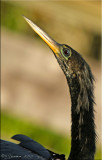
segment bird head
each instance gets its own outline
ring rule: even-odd
[[[66,77],[70,79],[78,77],[82,72],[82,70],[85,70],[84,65],[86,63],[79,53],[77,52],[69,46],[65,44],[60,44],[58,43],[54,40],[46,33],[40,28],[30,20],[24,16],[24,18],[26,21],[30,26],[43,40],[50,48],[53,52],[58,62],[64,73]]]

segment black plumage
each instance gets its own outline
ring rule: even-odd
[[[20,144],[18,145],[14,143],[5,141],[3,140],[1,140],[1,159],[10,159],[15,160],[13,159],[17,160],[15,159],[19,160],[17,159],[25,160],[29,159],[34,160],[32,159],[37,160],[51,159],[50,158],[51,156],[49,152],[42,146],[38,143],[34,141],[28,137],[23,135],[16,135],[13,137],[12,138],[20,141]]]
[[[89,66],[85,60],[83,59],[81,55],[69,46],[64,44],[60,44],[55,41],[51,38],[43,31],[31,21],[25,17],[24,16],[25,19],[28,23],[39,36],[46,42],[53,52],[56,58],[66,77],[69,86],[71,98],[71,117],[72,121],[71,130],[71,151],[68,160],[94,160],[95,150],[95,132],[94,115],[94,111],[93,107],[94,103],[93,86],[93,81],[94,79]],[[23,135],[17,135],[12,138],[21,142],[19,143],[21,144],[13,144],[13,143],[1,140],[1,146],[3,149],[1,150],[2,160],[4,160],[3,156],[6,157],[10,157],[10,155],[16,156],[21,154],[21,159],[24,159],[25,154],[27,156],[25,160],[28,158],[28,159],[41,160],[45,159],[46,160],[51,159],[62,160],[66,159],[65,158],[64,154],[60,155],[46,149],[38,143],[27,137]],[[14,160],[19,160],[18,156],[17,158],[13,157]]]
[[[58,158],[62,160],[66,159],[64,155],[60,155],[53,152],[44,148],[42,145],[28,137],[24,135],[20,134],[19,134],[14,136],[11,138],[18,141],[21,143],[17,144],[7,141],[3,140],[0,140],[1,157],[0,159],[3,160],[49,160]]]

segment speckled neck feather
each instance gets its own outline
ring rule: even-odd
[[[72,102],[71,111],[71,116],[72,120],[71,133],[72,138],[71,143],[71,151],[68,160],[94,160],[95,148],[95,131],[94,118],[93,103],[94,105],[93,88],[93,76],[88,65],[86,63],[82,72],[81,72],[75,76],[72,74],[71,78],[67,78],[70,90],[71,98],[71,104]]]

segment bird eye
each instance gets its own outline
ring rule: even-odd
[[[71,49],[65,46],[62,46],[61,51],[63,57],[67,60],[68,60],[68,59],[71,55],[72,51],[71,53]]]
[[[70,56],[70,50],[69,49],[65,49],[64,51],[64,55],[67,57]]]

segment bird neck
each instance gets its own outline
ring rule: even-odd
[[[85,76],[82,75],[81,77],[76,76],[76,78],[74,75],[74,78],[68,79],[69,89],[70,87],[71,101],[72,104],[71,109],[71,117],[72,121],[71,130],[71,138],[72,136],[71,143],[71,151],[68,160],[94,160],[95,148],[95,129],[94,120],[93,103],[94,103],[93,98],[93,79],[92,74],[90,78],[89,75]],[[81,78],[82,77],[84,78]]]

